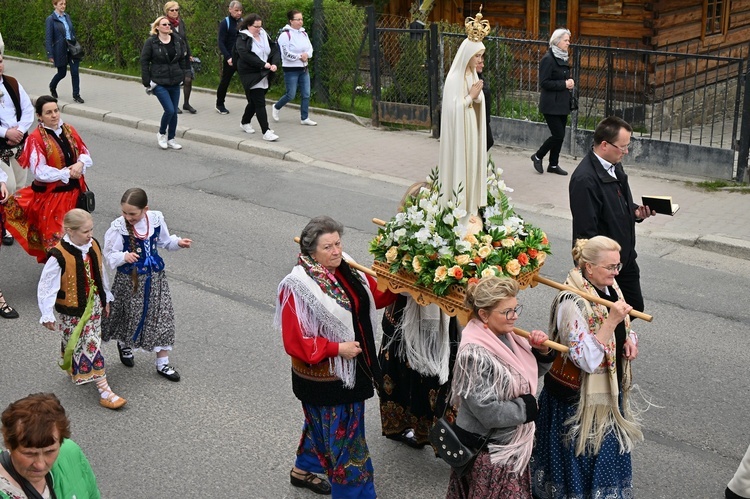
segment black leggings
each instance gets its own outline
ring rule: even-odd
[[[262,133],[265,133],[269,128],[265,103],[265,96],[267,89],[259,88],[251,89],[245,88],[247,103],[241,122],[243,124],[249,124],[253,117],[256,116],[261,128]]]
[[[559,166],[559,156],[564,140],[568,115],[554,115],[544,114],[545,119],[549,128],[551,135],[542,145],[536,153],[536,158],[542,159],[549,151],[549,166]]]

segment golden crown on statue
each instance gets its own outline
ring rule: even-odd
[[[474,42],[481,42],[484,37],[488,35],[491,29],[490,26],[489,21],[483,20],[481,12],[482,8],[481,4],[479,10],[475,18],[467,17],[465,21],[465,26],[468,39]]]

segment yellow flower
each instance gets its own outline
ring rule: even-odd
[[[407,263],[411,261],[412,259],[412,255],[408,254],[405,254],[402,259],[403,264],[404,263]]]
[[[489,245],[491,244],[493,239],[491,235],[487,234],[485,234],[481,239],[484,244]]]
[[[387,263],[392,263],[396,261],[398,254],[398,247],[396,246],[391,246],[387,251],[385,255]]]
[[[536,258],[538,265],[540,265],[541,266],[544,262],[546,258],[547,254],[545,252],[541,251],[539,251]]]
[[[488,245],[483,245],[478,249],[477,254],[483,259],[487,258],[492,252],[492,247]]]
[[[455,257],[455,259],[457,264],[460,265],[466,265],[470,263],[471,259],[469,255],[465,254],[461,254]]]
[[[439,282],[443,281],[447,278],[448,274],[448,269],[444,266],[440,266],[436,269],[435,274],[434,282]]]
[[[472,245],[477,245],[478,243],[478,241],[476,237],[472,234],[467,234],[464,239],[464,240],[468,242]]]
[[[502,239],[501,243],[504,248],[512,248],[515,244],[515,242],[513,238],[504,238],[506,239]]]
[[[412,262],[412,266],[414,270],[416,273],[420,273],[422,270],[421,258],[417,256],[418,257],[413,258]]]
[[[511,259],[506,265],[506,270],[509,274],[513,276],[517,276],[520,272],[521,268],[521,266],[517,259]]]
[[[487,267],[489,268],[485,268],[481,273],[481,277],[483,278],[493,276],[497,275],[496,274],[492,267]]]

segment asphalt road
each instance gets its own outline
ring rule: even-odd
[[[95,164],[86,179],[98,198],[94,229],[100,241],[110,222],[119,215],[119,197],[128,187],[141,186],[150,194],[150,208],[163,211],[172,232],[194,240],[194,248],[165,255],[178,327],[176,347],[170,358],[184,378],[173,384],[156,375],[152,355],[138,353],[133,370],[120,365],[114,344],[105,345],[110,385],[129,402],[119,413],[100,408],[94,386],[75,387],[58,368],[59,336],[40,327],[35,290],[41,268],[16,245],[2,248],[0,286],[22,317],[0,322],[0,408],[30,392],[55,391],[71,416],[73,436],[92,462],[104,498],[202,497],[241,498],[303,498],[315,495],[290,486],[288,477],[301,430],[301,406],[291,393],[289,362],[273,324],[275,287],[296,261],[296,248],[292,240],[312,215],[328,214],[345,224],[344,249],[360,262],[370,262],[366,247],[375,232],[371,217],[390,218],[404,190],[400,186],[185,141],[183,151],[160,151],[153,134],[75,117],[73,122],[90,148]],[[633,326],[641,335],[640,355],[634,366],[636,381],[652,406],[642,415],[647,440],[634,451],[634,479],[638,498],[719,498],[750,441],[746,417],[750,410],[745,339],[750,321],[748,306],[750,263],[654,240],[641,239],[638,244],[647,311],[656,317],[651,325],[637,320]],[[382,438],[376,398],[367,402],[367,436],[376,472],[376,487],[381,498],[439,498],[446,493],[449,469],[427,449],[417,451]],[[570,265],[570,223],[545,216],[528,217],[547,231],[555,254],[547,260],[543,274],[562,281]],[[539,287],[520,293],[525,312],[518,325],[524,329],[546,328],[553,289]]]

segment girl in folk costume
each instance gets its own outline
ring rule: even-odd
[[[6,185],[8,178],[7,174],[4,171],[0,170],[0,237],[4,232],[4,202],[8,199],[9,195]],[[8,304],[1,290],[0,291],[0,317],[9,319],[18,318],[19,316],[18,312]]]
[[[84,175],[92,165],[92,159],[86,146],[75,129],[61,120],[57,99],[50,96],[40,96],[35,102],[35,109],[40,121],[39,126],[29,134],[18,162],[22,167],[31,169],[35,179],[31,185],[17,191],[8,201],[6,207],[6,227],[27,252],[41,263],[46,261],[48,250],[57,244],[63,235],[61,231],[63,217],[67,212],[76,207],[79,196],[87,187]]]
[[[296,459],[290,474],[291,485],[307,488],[319,494],[331,494],[335,498],[374,498],[373,468],[365,438],[364,419],[364,401],[374,395],[373,384],[380,385],[382,378],[376,356],[374,335],[377,328],[377,308],[382,308],[395,300],[396,295],[388,291],[380,292],[374,279],[351,268],[344,259],[341,240],[343,225],[325,215],[310,220],[300,235],[300,253],[297,264],[279,285],[274,325],[281,330],[286,352],[292,357],[292,386],[295,396],[301,401],[305,419]],[[330,483],[317,475],[327,473]]]
[[[438,165],[442,196],[441,200],[445,203],[452,199],[454,192],[458,192],[459,184],[463,189],[463,196],[456,200],[469,216],[478,214],[478,209],[486,205],[487,199],[487,186],[486,173],[488,160],[486,146],[486,124],[484,100],[482,91],[483,81],[477,76],[476,67],[484,53],[485,48],[481,40],[490,32],[489,22],[483,19],[480,11],[475,19],[467,18],[465,24],[468,38],[462,42],[445,79],[442,101],[441,136]]]
[[[180,375],[169,363],[168,354],[173,348],[175,332],[174,316],[171,295],[164,270],[165,264],[158,252],[158,248],[164,248],[170,251],[191,247],[193,241],[170,234],[161,211],[149,211],[147,194],[141,188],[131,188],[126,191],[121,199],[122,216],[113,221],[105,236],[104,256],[109,268],[117,270],[113,286],[114,300],[110,316],[103,322],[103,337],[105,341],[116,339],[121,362],[128,367],[134,367],[133,348],[156,352],[156,373],[172,381],[180,381]]]
[[[558,358],[546,377],[540,400],[540,414],[537,420],[536,446],[531,466],[534,496],[543,499],[578,497],[632,497],[632,477],[631,452],[635,442],[643,440],[640,425],[631,409],[629,398],[632,385],[630,363],[638,354],[638,337],[630,328],[629,312],[633,309],[623,299],[615,278],[621,268],[619,244],[610,238],[598,236],[589,239],[578,239],[572,251],[577,267],[570,271],[565,284],[588,294],[615,301],[610,309],[568,291],[559,293],[551,308],[550,325],[554,340],[569,346],[571,352]]]
[[[105,363],[101,348],[101,326],[102,312],[109,314],[112,297],[109,280],[102,267],[102,255],[100,245],[93,237],[93,219],[89,213],[81,209],[73,209],[64,215],[63,224],[65,235],[49,252],[50,257],[45,264],[38,286],[38,302],[42,316],[39,322],[50,330],[58,329],[63,334],[61,354],[63,360],[61,367],[67,371],[76,385],[95,382],[100,394],[100,405],[110,409],[117,409],[125,405],[126,400],[114,394],[108,384],[105,373]],[[59,319],[56,323],[53,310],[58,311]]]
[[[531,488],[528,464],[532,452],[537,404],[535,397],[539,376],[548,370],[557,353],[542,345],[549,337],[542,331],[532,331],[529,342],[512,331],[522,309],[517,300],[518,284],[513,279],[490,276],[468,286],[465,305],[472,310],[472,318],[463,330],[453,375],[452,390],[452,403],[459,406],[455,427],[457,435],[464,444],[479,449],[475,461],[465,476],[460,477],[454,469],[451,475],[447,497],[452,498],[531,498]]]

